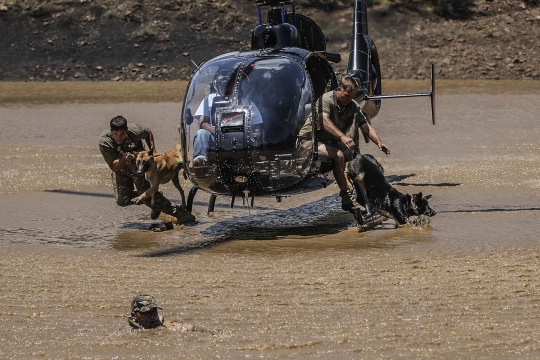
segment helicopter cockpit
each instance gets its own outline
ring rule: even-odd
[[[315,95],[311,78],[299,61],[287,56],[262,56],[257,52],[257,56],[239,56],[229,55],[203,65],[194,72],[186,93],[184,106],[183,129],[185,156],[189,178],[199,187],[215,194],[245,194],[246,189],[251,195],[258,195],[289,187],[301,181],[311,166],[311,139],[303,146],[299,146],[298,136],[302,127],[310,116]]]

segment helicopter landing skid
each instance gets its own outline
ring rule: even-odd
[[[357,225],[359,232],[364,232],[372,229],[380,225],[389,218],[377,213],[372,213],[363,215],[360,209],[355,209],[353,212]]]

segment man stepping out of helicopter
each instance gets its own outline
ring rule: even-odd
[[[353,99],[360,84],[353,78],[347,76],[342,78],[336,90],[325,93],[317,100],[318,123],[316,135],[318,142],[318,154],[322,157],[330,157],[333,161],[333,174],[340,191],[340,195],[342,199],[342,209],[349,212],[359,209],[365,213],[365,208],[357,202],[355,198],[348,189],[345,173],[345,163],[353,159],[356,145],[352,137],[358,134],[357,128],[359,128],[365,138],[374,142],[386,155],[390,155],[390,149],[383,143],[373,127],[369,124],[358,103]],[[300,138],[308,135],[312,128],[311,120],[309,118],[300,133]]]

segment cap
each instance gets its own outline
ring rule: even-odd
[[[219,94],[224,95],[229,92],[232,92],[232,87],[227,91],[228,87],[234,85],[234,79],[232,79],[234,73],[232,69],[224,68],[226,69],[221,69],[216,72],[213,79],[212,83],[213,87]]]
[[[150,295],[136,295],[138,296],[134,297],[131,303],[131,312],[139,311],[140,312],[147,312],[155,308],[162,309],[160,306],[158,306],[156,302],[154,297]]]

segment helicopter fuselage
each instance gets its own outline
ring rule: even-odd
[[[193,72],[186,92],[181,121],[181,142],[184,155],[185,173],[194,186],[188,198],[188,210],[198,189],[211,193],[209,213],[217,195],[232,196],[232,205],[236,196],[252,197],[266,195],[275,195],[279,200],[282,194],[307,190],[327,185],[330,179],[326,175],[332,168],[332,164],[318,157],[316,133],[319,113],[315,103],[324,93],[337,88],[339,75],[330,64],[341,61],[341,55],[326,52],[326,35],[312,19],[296,13],[293,0],[253,0],[258,8],[258,24],[252,32],[251,51],[233,52],[221,55],[198,65]],[[347,74],[360,84],[354,99],[363,105],[362,111],[369,121],[379,113],[382,98],[421,96],[431,96],[433,122],[435,125],[433,65],[432,67],[432,91],[424,93],[382,95],[380,66],[377,48],[367,33],[367,0],[354,0],[353,28]],[[266,23],[262,20],[261,7],[270,7]],[[292,12],[288,13],[284,5],[292,5]]]
[[[224,54],[204,63],[195,70],[189,83],[183,111],[182,130],[182,143],[188,177],[195,186],[216,195],[262,195],[280,192],[299,184],[309,175],[316,156],[313,145],[316,122],[315,101],[328,87],[337,86],[337,79],[332,67],[321,54],[304,49],[291,47]],[[221,85],[215,82],[216,73],[220,75]]]

